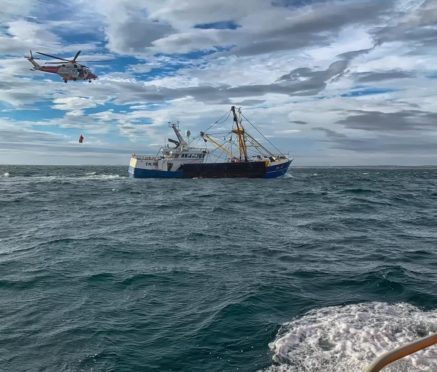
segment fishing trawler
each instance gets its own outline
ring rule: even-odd
[[[235,177],[248,178],[275,178],[285,174],[292,160],[287,156],[281,153],[275,154],[269,150],[243,128],[243,116],[241,110],[232,106],[233,123],[232,130],[225,135],[223,141],[209,133],[200,132],[200,137],[204,142],[204,147],[195,147],[191,146],[189,130],[185,139],[177,123],[172,123],[171,126],[178,140],[168,139],[174,146],[166,145],[161,148],[156,156],[132,154],[129,169],[130,176],[137,178],[231,178]],[[226,157],[222,160],[212,160],[212,153],[218,150]],[[214,151],[207,150],[206,143],[210,143],[215,147]],[[254,125],[246,119],[252,126]]]

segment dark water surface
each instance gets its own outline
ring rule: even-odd
[[[126,167],[46,167],[0,166],[0,371],[356,371],[361,370],[379,353],[396,345],[437,331],[437,169],[379,169],[347,168],[293,169],[285,178],[270,180],[212,180],[128,179]],[[437,348],[432,348],[390,369],[395,371],[437,370]]]

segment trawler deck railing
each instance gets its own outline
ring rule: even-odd
[[[132,154],[132,158],[133,157],[139,160],[155,160],[158,159],[154,156],[151,156],[139,155]]]
[[[366,372],[377,372],[389,364],[393,362],[403,358],[409,355],[433,345],[437,343],[437,333],[433,334],[418,340],[397,348],[382,355],[373,361],[373,362],[366,370]]]

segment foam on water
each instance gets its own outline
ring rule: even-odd
[[[265,370],[270,372],[319,371],[358,371],[363,370],[378,356],[397,347],[416,340],[437,331],[437,310],[426,312],[406,303],[392,304],[374,302],[341,306],[333,306],[311,311],[302,317],[283,325],[279,332],[277,339],[269,345],[273,355],[274,365]],[[437,347],[433,346],[403,359],[384,369],[384,371],[437,371]]]
[[[118,174],[96,174],[96,172],[91,172],[84,175],[42,175],[20,176],[15,176],[11,178],[17,179],[21,179],[31,181],[29,182],[35,181],[42,182],[61,181],[66,180],[64,181],[81,180],[112,180],[116,179],[127,178],[127,176],[122,176]],[[10,174],[7,172],[3,174],[3,177],[10,177]]]
[[[77,177],[81,179],[98,180],[100,179],[105,180],[110,180],[114,179],[125,178],[127,177],[127,172],[125,176],[121,176],[118,174],[100,174],[96,172],[88,172],[84,174],[86,175]]]
[[[98,179],[107,180],[123,178],[118,174],[91,174],[84,177],[79,177],[82,178],[89,179],[93,179],[100,180]]]

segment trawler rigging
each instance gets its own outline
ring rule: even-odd
[[[232,138],[226,139],[222,144],[219,139],[208,133],[202,132],[200,134],[204,141],[212,143],[215,147],[227,154],[228,158],[234,161],[247,162],[253,159],[265,159],[274,160],[275,158],[284,157],[285,155],[280,152],[276,155],[272,153],[269,149],[264,146],[254,137],[245,130],[242,122],[243,116],[240,108],[236,109],[233,105],[231,111],[233,115],[233,120],[234,126],[230,133],[236,135],[236,146],[238,150],[238,155],[233,150],[233,143]],[[262,135],[251,122],[250,124]],[[263,136],[266,141],[267,139]]]

